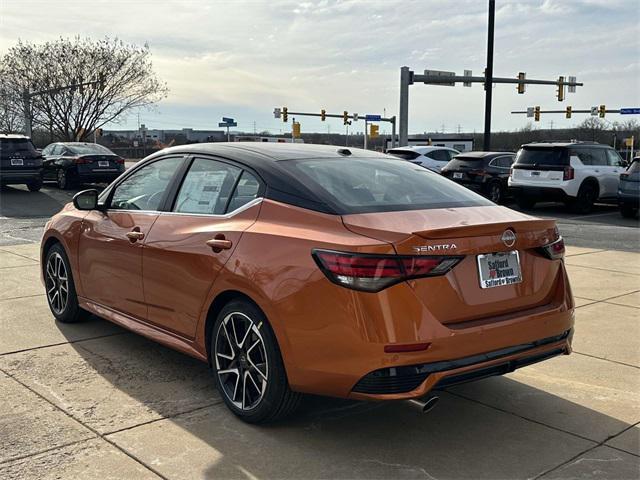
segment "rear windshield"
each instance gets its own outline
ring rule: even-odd
[[[0,155],[3,157],[18,154],[21,156],[38,156],[39,154],[30,139],[25,138],[23,139],[0,139]]]
[[[387,153],[396,157],[401,158],[405,160],[413,160],[420,156],[421,155],[419,152],[407,150],[397,149],[392,149],[387,151]]]
[[[446,167],[448,170],[457,168],[462,167],[466,167],[477,168],[483,166],[485,158],[481,157],[467,157],[458,155],[449,162]]]
[[[640,159],[636,158],[632,162],[627,169],[627,173],[635,173],[640,172]]]
[[[71,144],[66,146],[73,152],[77,154],[86,155],[92,154],[103,155],[114,155],[111,151],[101,145],[97,144]]]
[[[283,161],[279,163],[309,188],[324,202],[331,206],[337,211],[344,214],[425,209],[493,205],[490,201],[439,175],[412,163],[390,159],[372,158],[334,158],[330,159],[312,159]]]
[[[516,156],[516,164],[525,165],[548,165],[553,166],[568,165],[569,161],[566,148],[523,147],[518,152]]]

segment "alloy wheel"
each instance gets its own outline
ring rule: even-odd
[[[268,363],[264,340],[260,331],[261,323],[257,325],[250,317],[240,312],[233,312],[224,317],[216,333],[214,356],[218,378],[224,394],[237,408],[244,411],[251,410],[258,406],[264,396],[267,387],[268,371]]]
[[[501,188],[499,184],[495,183],[493,183],[490,188],[490,200],[495,203],[499,203],[501,196]]]
[[[58,315],[62,314],[66,308],[69,296],[69,283],[67,270],[63,259],[59,253],[55,252],[48,258],[45,274],[45,280],[48,300],[54,313]]]
[[[66,174],[63,170],[59,169],[57,173],[57,183],[59,188],[61,189],[65,189],[67,184]]]

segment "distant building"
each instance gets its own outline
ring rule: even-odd
[[[191,128],[175,129],[152,129],[142,128],[139,130],[105,130],[102,136],[110,135],[131,140],[142,140],[143,132],[148,142],[152,142],[156,141],[162,143],[167,143],[174,139],[180,138],[188,142],[217,142],[226,141],[226,132],[219,130],[195,130]]]
[[[408,146],[425,146],[429,145],[447,147],[455,149],[461,152],[470,151],[474,150],[474,139],[466,134],[453,134],[431,133],[424,133],[426,134],[413,135],[408,137]],[[386,140],[386,149],[391,148],[391,140],[390,138]]]

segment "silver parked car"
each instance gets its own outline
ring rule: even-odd
[[[638,212],[640,200],[640,156],[636,156],[628,167],[625,172],[620,175],[620,181],[618,191],[618,202],[622,216],[628,218],[632,218],[636,216]]]

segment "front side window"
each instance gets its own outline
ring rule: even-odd
[[[434,150],[432,151],[425,154],[425,155],[437,161],[446,161],[448,162],[450,158],[449,157],[447,150]]]
[[[183,161],[182,157],[172,157],[155,161],[140,168],[115,187],[110,205],[110,209],[155,211],[159,209],[164,198],[167,188],[181,163]]]
[[[620,166],[623,162],[621,157],[620,156],[615,150],[611,149],[607,149],[606,151],[608,163],[609,166]]]
[[[491,202],[463,187],[437,174],[411,163],[398,160],[375,158],[331,158],[325,159],[293,160],[278,162],[302,183],[313,191],[323,202],[333,206],[336,211],[344,213],[360,213],[474,206],[494,205]]]
[[[242,172],[240,168],[218,161],[197,158],[193,162],[182,184],[174,205],[174,211],[181,213],[204,214],[224,214],[231,195],[238,178]]]

